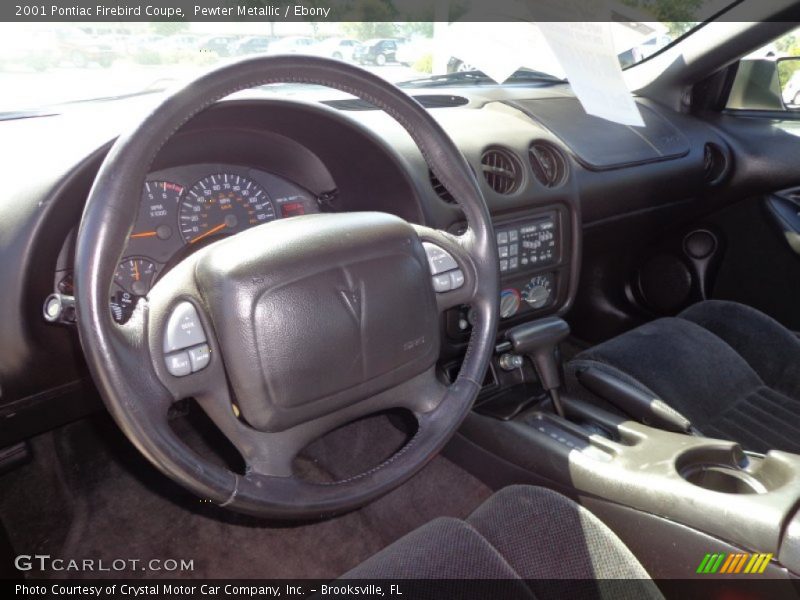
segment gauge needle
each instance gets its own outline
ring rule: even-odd
[[[157,232],[155,231],[150,231],[146,232],[140,232],[142,233],[131,234],[130,239],[139,238],[153,237],[157,236]]]
[[[188,243],[192,244],[195,243],[227,227],[227,223],[222,223],[216,226],[193,239]]]
[[[134,269],[134,279],[135,281],[139,281],[141,277],[139,271],[138,264],[135,260],[133,263]]]

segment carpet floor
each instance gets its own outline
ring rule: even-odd
[[[32,440],[33,461],[0,477],[0,517],[15,554],[46,554],[67,559],[101,559],[108,564],[115,559],[183,559],[193,561],[193,570],[180,577],[211,578],[335,578],[410,531],[438,516],[465,517],[492,492],[468,473],[442,457],[435,458],[419,474],[398,489],[360,510],[319,522],[276,523],[238,515],[197,499],[152,468],[123,437],[106,415],[72,424]],[[350,472],[377,463],[404,443],[405,435],[384,416],[353,424],[324,438],[309,449],[298,468],[305,473],[326,479],[340,478]],[[176,577],[176,573],[130,571],[82,574],[88,577]],[[81,574],[31,571],[30,577],[77,577]]]

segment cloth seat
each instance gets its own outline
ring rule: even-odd
[[[800,339],[772,318],[751,307],[728,301],[710,300],[693,305],[675,317],[658,319],[580,353],[568,366],[571,371],[591,366],[602,369],[662,400],[686,416],[704,436],[738,441],[746,450],[761,452],[776,449],[800,453]]]
[[[575,598],[662,598],[660,592],[636,558],[612,531],[587,510],[560,494],[544,488],[518,485],[505,488],[492,496],[465,520],[439,518],[412,532],[344,575],[342,579],[369,579],[502,580],[502,597],[550,599]],[[478,586],[461,589],[472,597],[490,597],[486,588]]]

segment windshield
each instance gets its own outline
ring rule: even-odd
[[[58,105],[158,92],[192,77],[218,63],[252,55],[305,53],[356,63],[394,83],[410,82],[411,86],[442,85],[497,85],[497,79],[508,85],[554,85],[566,75],[533,23],[319,22],[286,22],[14,23],[0,23],[0,113],[51,109]],[[698,25],[695,21],[659,21],[661,2],[636,2],[635,15],[643,20],[610,23],[615,51],[623,68],[649,57]],[[513,59],[501,70],[489,68]]]

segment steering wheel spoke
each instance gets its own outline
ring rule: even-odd
[[[194,280],[193,271],[197,255],[192,255],[174,268],[153,286],[146,299],[147,307],[147,350],[153,369],[161,383],[169,390],[175,401],[196,395],[213,383],[218,372],[223,370],[219,346],[201,296]]]
[[[246,465],[247,472],[272,477],[292,477],[292,462],[303,446],[303,441],[299,437],[283,432],[274,433],[258,431],[252,428],[242,420],[238,407],[230,393],[223,368],[219,366],[212,370],[217,371],[212,379],[217,383],[198,393],[194,397],[200,407],[240,454]]]
[[[175,399],[171,391],[163,386],[156,384],[157,378],[147,346],[147,328],[149,321],[149,304],[145,299],[141,299],[130,319],[123,325],[113,324],[113,333],[109,338],[109,343],[114,351],[125,357],[124,367],[128,377],[132,377],[136,374],[140,376],[147,388],[147,393],[127,394],[124,401],[127,410],[133,410],[157,419],[166,415],[169,408]]]
[[[435,366],[427,370],[413,378],[408,380],[373,397],[378,406],[386,410],[394,408],[403,408],[409,410],[417,418],[435,409],[446,396],[449,387],[438,379]]]
[[[253,429],[241,419],[227,387],[222,384],[196,396],[198,403],[215,424],[241,454],[250,472],[260,475],[276,477],[289,477],[293,475],[292,464],[297,455],[312,442],[339,427],[360,418],[384,411],[400,408],[407,409],[421,422],[436,409],[448,393],[448,386],[438,380],[434,368],[430,368],[416,377],[366,399],[343,411],[338,411],[279,432],[264,432]]]

